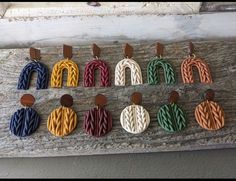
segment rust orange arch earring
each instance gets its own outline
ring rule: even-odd
[[[189,57],[184,60],[181,65],[181,71],[183,83],[194,83],[193,74],[193,72],[192,67],[195,66],[198,70],[200,78],[201,83],[204,83],[209,84],[213,82],[212,79],[211,75],[210,70],[206,62],[202,59],[198,57],[197,59],[194,53],[193,54],[194,50],[194,46],[192,42],[189,42]]]
[[[79,70],[77,64],[71,59],[73,54],[72,53],[72,47],[67,45],[63,45],[63,50],[64,58],[66,59],[61,60],[54,65],[53,68],[51,78],[51,87],[60,88],[62,87],[62,82],[63,70],[66,69],[68,70],[67,86],[70,87],[76,87],[78,86],[79,74]]]

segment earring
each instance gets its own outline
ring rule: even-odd
[[[104,107],[107,102],[107,100],[105,96],[101,94],[98,94],[95,98],[95,104],[98,106],[95,108],[93,108],[86,112],[85,114],[83,126],[85,130],[86,133],[92,136],[94,136],[98,137],[103,136],[112,130],[112,119],[111,115]]]
[[[142,100],[142,94],[138,92],[134,92],[131,97],[131,101],[133,102],[133,105],[127,106],[121,113],[120,117],[120,121],[122,126],[127,132],[135,134],[140,133],[141,133],[145,130],[146,130],[149,125],[150,121],[150,117],[149,114],[144,107],[140,105],[140,104]]]
[[[192,42],[190,42],[189,45],[189,57],[184,60],[181,65],[181,72],[183,83],[194,83],[192,67],[195,66],[198,70],[200,78],[200,81],[203,83],[207,83],[209,84],[213,82],[212,79],[211,75],[210,70],[207,64],[204,60],[200,58],[196,58],[195,54],[193,53],[194,51],[194,46]]]
[[[156,48],[156,54],[157,56],[151,59],[149,63],[148,64],[148,68],[147,66],[148,72],[147,70],[148,84],[150,85],[154,85],[159,84],[159,79],[158,74],[158,72],[161,67],[164,71],[165,83],[168,84],[174,84],[175,82],[175,76],[174,71],[172,67],[166,60],[162,58],[163,54],[164,46],[162,45],[163,44],[157,43]]]
[[[33,61],[29,63],[22,69],[18,82],[17,89],[20,90],[22,89],[25,90],[29,89],[30,82],[31,76],[33,72],[37,72],[38,76],[37,77],[37,81],[36,88],[37,90],[42,89],[47,89],[48,85],[49,73],[49,71],[46,65],[38,61],[41,59],[40,54],[40,50],[30,47],[30,60]]]
[[[205,93],[205,98],[206,100],[201,103],[196,107],[195,112],[195,116],[196,120],[201,127],[208,130],[217,130],[223,127],[225,122],[224,117],[224,112],[222,108],[215,102],[213,101],[214,97],[214,91],[210,89],[208,89]]]
[[[47,122],[47,127],[48,129],[53,135],[61,137],[65,136],[69,134],[76,128],[77,124],[77,116],[75,112],[70,108],[73,104],[73,100],[72,96],[66,94],[61,97],[60,102],[62,106],[54,110],[49,116]]]
[[[90,61],[90,62],[86,64],[85,68],[84,77],[84,86],[87,87],[91,87],[95,86],[94,74],[96,69],[99,69],[100,71],[100,86],[106,87],[110,86],[110,81],[109,68],[106,62],[100,59],[100,53],[101,51],[99,47],[95,44],[93,44],[93,57],[94,59]]]
[[[77,64],[71,59],[73,54],[72,53],[72,47],[67,45],[63,45],[63,54],[65,59],[61,60],[54,65],[53,68],[51,78],[51,87],[61,88],[62,86],[62,82],[63,70],[66,69],[68,70],[67,86],[70,87],[76,87],[78,86],[79,74],[79,70]]]
[[[115,85],[118,86],[124,86],[125,84],[125,69],[128,68],[131,70],[131,85],[136,85],[143,84],[142,78],[142,74],[141,69],[137,62],[132,59],[133,53],[133,47],[128,44],[126,44],[124,52],[125,52],[125,57],[123,60],[119,61],[115,68]]]
[[[164,105],[160,108],[157,115],[157,119],[160,126],[167,131],[172,132],[180,131],[184,129],[185,128],[187,123],[186,120],[185,115],[182,109],[178,104],[177,106],[177,102],[179,98],[179,96],[178,92],[174,91],[173,90],[170,94],[169,101],[170,104]]]
[[[30,94],[25,94],[21,97],[20,101],[22,105],[26,107],[27,108],[22,108],[18,110],[12,115],[10,123],[10,129],[13,134],[19,137],[23,137],[28,136],[35,132],[36,130],[39,126],[41,119],[37,112],[32,108],[31,107],[34,103],[35,102],[35,98]]]

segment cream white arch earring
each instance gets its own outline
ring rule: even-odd
[[[125,52],[125,57],[123,60],[119,61],[115,68],[115,85],[118,86],[124,86],[125,84],[125,69],[128,68],[131,70],[131,85],[136,85],[143,84],[142,78],[142,74],[141,69],[137,62],[136,61],[132,59],[133,51],[133,47],[128,44],[126,44],[124,52]]]
[[[121,112],[120,119],[121,124],[124,129],[128,132],[134,134],[142,133],[144,131],[148,128],[150,122],[150,118],[149,114],[146,109],[142,106],[140,104],[142,100],[142,94],[138,92],[134,92],[132,95],[131,99],[133,103],[133,105],[128,106]]]

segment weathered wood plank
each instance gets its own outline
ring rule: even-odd
[[[153,56],[155,49],[155,41],[139,42],[131,42],[134,48],[134,59],[138,62],[141,67],[145,84],[137,86],[114,87],[114,71],[116,63],[123,58],[122,53],[122,44],[118,42],[98,44],[102,50],[102,58],[109,62],[112,74],[112,87],[106,88],[100,88],[98,85],[94,88],[86,88],[82,86],[83,75],[85,63],[91,58],[91,45],[82,45],[73,48],[74,54],[74,60],[78,63],[80,71],[79,86],[76,88],[50,89],[37,91],[35,87],[36,76],[34,74],[32,84],[29,91],[16,90],[17,83],[19,74],[26,63],[25,58],[28,54],[28,49],[4,49],[0,50],[0,149],[0,157],[30,157],[53,156],[81,155],[100,154],[126,153],[147,152],[173,151],[192,150],[236,147],[236,114],[235,110],[236,104],[236,40],[216,41],[204,40],[206,41],[194,41],[197,55],[205,59],[210,65],[212,72],[214,83],[210,85],[205,85],[198,83],[191,85],[186,85],[182,83],[180,71],[180,65],[187,53],[188,42],[166,43],[165,56],[174,67],[177,74],[177,83],[172,86],[168,86],[163,83],[163,77],[161,84],[156,86],[147,85],[147,79],[146,72],[149,59]],[[34,107],[42,117],[42,123],[36,133],[29,137],[20,139],[11,134],[9,130],[9,123],[11,115],[20,107],[19,100],[23,93],[30,93],[36,96],[36,103]],[[64,138],[57,138],[50,134],[46,127],[46,121],[48,116],[52,110],[59,106],[59,99],[61,95],[67,93],[71,94],[74,98],[75,102],[72,108],[78,113],[79,123],[77,129],[70,135]],[[83,118],[84,112],[94,106],[93,103],[94,96],[98,93],[104,93],[108,98],[107,110],[111,111],[113,118],[113,130],[106,136],[102,138],[94,138],[86,135],[82,128]],[[220,130],[211,132],[203,129],[196,123],[194,116],[194,110],[197,104],[202,101],[200,93],[204,92],[208,88],[213,88],[216,92],[216,96],[215,100],[223,107],[226,115],[226,124],[224,128]],[[150,112],[151,122],[149,127],[144,133],[137,135],[133,135],[126,132],[121,126],[119,120],[120,113],[126,106],[130,104],[129,97],[133,91],[139,91],[143,93],[143,106]],[[161,129],[156,120],[156,114],[159,108],[162,104],[167,103],[168,93],[172,90],[177,90],[180,94],[180,98],[179,103],[186,112],[189,123],[187,127],[184,131],[177,133],[168,133]],[[62,51],[61,47],[41,47],[42,61],[49,66],[51,71],[53,66],[58,60],[62,58]],[[126,82],[130,83],[129,78]]]
[[[200,7],[200,12],[227,12],[236,11],[236,2],[203,2],[201,8]]]

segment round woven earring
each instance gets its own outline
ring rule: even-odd
[[[76,128],[77,124],[77,116],[75,112],[70,108],[73,104],[73,100],[72,96],[66,94],[61,97],[60,102],[62,106],[54,110],[49,116],[47,122],[47,127],[48,129],[53,135],[61,137],[65,136],[69,134]]]
[[[127,106],[121,113],[120,117],[120,121],[122,126],[127,132],[135,134],[140,133],[141,133],[146,130],[149,125],[150,121],[150,117],[149,114],[144,107],[140,105],[140,104],[142,100],[142,94],[138,92],[134,92],[131,97],[131,101],[133,102],[133,105]]]
[[[183,130],[186,126],[187,122],[186,121],[185,115],[182,109],[178,104],[177,106],[177,102],[179,98],[179,96],[178,92],[174,91],[173,90],[170,94],[169,100],[169,104],[161,106],[157,114],[157,119],[160,126],[167,131],[171,132],[175,132]]]
[[[210,89],[208,89],[205,93],[205,98],[206,100],[201,103],[196,107],[195,112],[195,116],[196,120],[201,127],[208,130],[217,130],[223,127],[225,123],[224,116],[224,112],[222,108],[215,102],[213,101],[214,97],[214,91]]]
[[[101,94],[98,94],[95,98],[95,103],[97,107],[91,109],[85,113],[84,121],[83,126],[86,133],[92,136],[98,137],[103,136],[112,130],[112,119],[111,115],[104,107],[107,102],[107,100],[105,96]]]
[[[26,108],[22,108],[18,110],[12,115],[10,123],[10,129],[13,134],[19,137],[23,137],[28,136],[35,132],[38,127],[39,127],[41,119],[37,112],[32,108],[31,107],[34,103],[35,102],[35,98],[30,94],[24,94],[21,98],[20,102]]]

